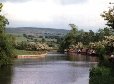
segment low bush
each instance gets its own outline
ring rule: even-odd
[[[114,84],[114,77],[112,76],[111,69],[106,67],[94,67],[96,68],[92,68],[90,71],[90,77],[89,84]]]

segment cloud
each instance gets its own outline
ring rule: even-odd
[[[47,2],[30,1],[29,2],[23,3],[19,4],[21,3],[14,3],[16,4],[8,2],[4,4],[4,12],[7,12],[8,16],[9,19],[13,19],[18,21],[22,20],[20,21],[28,21],[26,22],[30,21],[45,22],[49,21],[53,21],[53,17],[61,15],[61,10],[59,10],[60,8],[53,3]]]
[[[82,4],[87,2],[87,0],[60,0],[60,1],[63,5],[67,5],[76,4]]]
[[[8,26],[39,26],[44,27],[59,28],[63,28],[70,29],[68,25],[69,23],[73,23],[77,25],[78,27],[86,30],[93,29],[93,30],[104,27],[105,23],[105,21],[101,18],[100,14],[107,8],[108,8],[109,4],[107,3],[112,2],[114,1],[112,0],[77,0],[7,0],[4,4],[3,12],[9,20],[10,21],[10,25]],[[17,3],[14,3],[15,2]],[[20,2],[22,3],[19,3]]]
[[[70,4],[77,4],[86,2],[88,0],[53,0],[53,1],[57,2],[61,2],[60,3],[65,5]],[[23,2],[31,1],[29,0],[0,0],[0,2],[18,2],[16,3],[20,2],[24,3]],[[33,0],[36,1],[48,1],[46,0]]]
[[[0,0],[0,2],[18,2],[16,3],[21,2],[26,2],[31,0]]]

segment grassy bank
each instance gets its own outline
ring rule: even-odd
[[[89,78],[90,76],[89,84],[114,84],[114,62],[109,60],[108,58],[103,58],[105,57],[104,55],[102,60],[100,60],[100,61],[98,65],[98,66],[92,68],[90,71]]]
[[[114,74],[112,72],[111,68],[105,67],[95,67],[97,68],[93,68],[90,72],[90,77],[89,84],[114,84]]]
[[[14,50],[16,55],[38,55],[46,53],[46,51],[32,51],[22,50],[18,50],[16,49]]]

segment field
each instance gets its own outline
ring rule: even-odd
[[[26,40],[28,39],[22,36],[15,36],[16,38],[16,42],[28,41]]]
[[[46,51],[31,51],[21,50],[15,49],[14,51],[16,55],[37,55],[46,53]]]
[[[6,30],[7,34],[10,34],[14,36],[15,38],[15,43],[16,43],[15,47],[16,49],[14,51],[16,55],[35,55],[43,53],[44,53],[46,52],[41,50],[44,48],[46,48],[48,50],[57,49],[59,48],[59,44],[62,37],[63,38],[69,31],[70,30],[59,29],[43,28],[24,27],[20,27],[18,28],[7,28]],[[37,50],[35,51],[30,49],[34,49],[33,46],[35,46],[33,45],[38,46],[39,43],[40,45],[40,47],[36,47],[40,49],[37,49],[41,51],[37,51]],[[33,44],[32,48],[30,46],[28,49],[28,44],[29,46],[31,45]],[[28,50],[30,51],[27,51]]]

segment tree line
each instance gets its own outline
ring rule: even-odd
[[[77,26],[73,24],[70,24],[71,28],[72,28],[69,33],[65,36],[63,41],[61,41],[60,50],[62,51],[70,49],[75,49],[73,50],[80,48],[90,48],[88,49],[94,48],[96,50],[98,59],[99,59],[98,66],[96,67],[92,67],[94,68],[90,69],[90,72],[89,79],[90,77],[89,84],[113,84],[114,82],[114,7],[109,7],[109,9],[103,12],[101,15],[102,18],[107,21],[106,26],[108,26],[102,29],[100,29],[96,32],[91,31],[93,30],[89,30],[89,32],[86,32],[82,30],[78,30]]]

